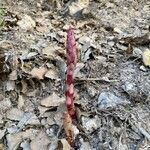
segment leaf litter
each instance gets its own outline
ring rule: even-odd
[[[114,1],[90,1],[86,0],[68,1],[47,1],[43,0],[30,3],[27,1],[11,2],[6,4],[6,1],[2,1],[5,11],[5,16],[2,16],[3,24],[0,37],[0,85],[0,124],[1,128],[0,135],[1,139],[0,148],[5,149],[59,149],[71,149],[66,137],[70,138],[70,140],[75,139],[74,148],[81,150],[86,149],[98,150],[99,149],[148,149],[150,136],[149,125],[149,98],[150,80],[149,75],[150,71],[149,66],[149,17],[149,1],[135,1],[131,3],[129,0],[120,2],[119,0]],[[64,95],[65,88],[66,56],[65,52],[66,30],[72,23],[75,28],[75,34],[78,50],[78,60],[74,76],[75,78],[75,86],[77,114],[78,118],[77,122],[73,126],[69,119],[65,121],[65,129],[63,129],[63,113],[66,111],[64,107],[65,100]],[[66,136],[64,130],[66,130]]]

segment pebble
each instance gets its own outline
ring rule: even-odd
[[[131,97],[136,97],[138,94],[138,88],[135,83],[127,81],[126,81],[124,85],[122,87],[126,93],[127,92]]]
[[[116,105],[126,104],[130,102],[126,102],[128,101],[121,99],[123,98],[118,97],[115,95],[113,94],[115,93],[107,92],[103,92],[99,95],[98,102],[98,107],[101,109],[110,108],[111,107],[112,108],[118,106]]]
[[[97,92],[95,88],[93,87],[88,87],[87,90],[90,97],[94,97],[95,96]]]
[[[99,120],[97,116],[96,116],[93,118],[88,117],[84,116],[82,116],[81,119],[82,125],[85,130],[86,131],[84,132],[91,133],[99,127],[99,122],[98,124]]]
[[[140,70],[146,72],[147,72],[147,71],[146,67],[142,65],[141,67],[140,65]]]
[[[124,51],[126,51],[128,47],[122,45],[117,43],[116,46],[120,49]]]
[[[114,46],[115,42],[114,41],[110,41],[107,43],[111,46]]]
[[[134,49],[133,47],[133,56],[138,57],[136,58],[141,58],[142,54],[142,53],[141,49],[135,47]]]

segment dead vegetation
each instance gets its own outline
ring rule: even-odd
[[[149,24],[150,4],[148,0],[135,1],[105,0],[98,1],[78,0],[56,0],[52,1],[44,0],[31,1],[15,0],[8,0],[6,1],[1,1],[0,12],[0,126],[0,149],[17,150],[21,149],[26,150],[70,150],[71,147],[67,141],[67,133],[70,129],[74,131],[75,142],[72,149],[83,150],[148,150],[150,143],[150,91],[150,28]],[[71,120],[65,127],[64,112],[66,111],[65,102],[65,82],[67,65],[66,50],[66,31],[70,25],[74,26],[75,35],[78,51],[78,60],[74,74],[75,86],[75,106],[77,110],[77,121],[72,126]]]

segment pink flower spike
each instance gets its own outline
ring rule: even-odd
[[[73,85],[74,81],[73,77],[75,68],[76,68],[77,58],[77,53],[76,44],[73,28],[69,27],[69,29],[67,31],[67,43],[66,47],[67,63],[67,69],[66,82],[67,86],[66,95],[66,102],[68,113],[71,117],[71,118],[75,118],[76,114],[75,110],[74,101],[75,100],[74,93]]]

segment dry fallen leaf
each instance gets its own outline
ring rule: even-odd
[[[89,0],[79,0],[76,2],[72,2],[72,3],[69,7],[69,9],[70,15],[74,15],[75,14],[81,10],[82,10],[87,7],[88,7],[89,3]]]
[[[3,143],[1,143],[0,146],[0,150],[5,150],[5,148],[3,147],[5,147]]]
[[[25,99],[23,95],[19,95],[18,98],[18,108],[21,109],[23,108],[25,101]]]
[[[42,49],[42,54],[46,55],[51,58],[53,58],[57,56],[58,51],[62,49],[61,47],[54,45],[50,45]]]
[[[41,105],[47,107],[53,107],[58,106],[63,103],[65,102],[65,98],[64,97],[60,97],[55,93],[54,93],[48,97],[41,100]]]
[[[74,77],[78,77],[82,78],[83,76],[81,72],[80,71],[85,65],[85,64],[81,62],[82,63],[77,63],[77,65],[74,73]]]
[[[24,15],[22,19],[17,22],[17,25],[21,28],[25,30],[29,30],[35,27],[36,25],[35,21],[29,16],[28,15]]]
[[[9,150],[13,150],[17,149],[22,141],[26,139],[31,139],[31,140],[36,138],[38,133],[39,133],[39,130],[31,129],[27,129],[26,131],[22,132],[20,132],[12,134],[7,134],[6,137],[7,143],[7,147]]]
[[[150,50],[148,49],[144,51],[143,54],[143,61],[145,66],[149,66],[150,68]]]
[[[44,79],[44,75],[46,74],[47,70],[47,68],[42,67],[40,68],[33,68],[31,72],[29,73],[33,76],[32,77],[36,78],[40,80],[40,79]]]
[[[6,129],[1,130],[0,128],[0,140],[4,137],[6,130]],[[0,150],[1,150],[1,149],[0,148]]]
[[[12,81],[17,80],[17,72],[18,71],[14,70],[9,74],[9,80],[14,80]]]
[[[46,72],[45,77],[52,79],[58,79],[58,72],[57,71],[53,69],[50,69]]]
[[[78,2],[80,5],[81,6],[84,8],[84,7],[88,7],[89,5],[89,0],[78,0]]]
[[[50,142],[49,138],[48,137],[44,131],[41,131],[37,136],[36,138],[32,140],[30,146],[31,144],[31,149],[34,150],[47,150],[48,145]]]
[[[61,139],[58,144],[58,148],[56,149],[66,150],[70,150],[71,148],[71,147],[66,139]]]
[[[13,108],[7,111],[7,118],[11,120],[18,120],[19,121],[23,116],[24,112],[19,109],[15,108]]]

